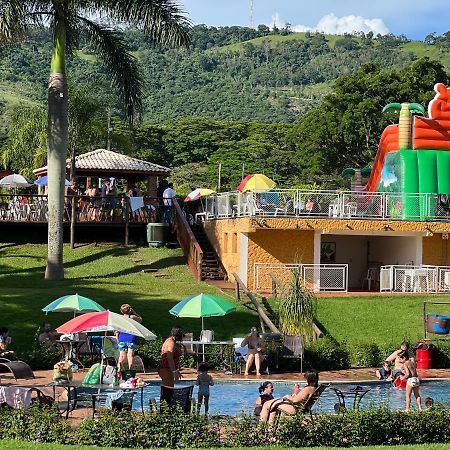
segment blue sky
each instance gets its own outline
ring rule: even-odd
[[[272,25],[275,19],[279,27],[288,22],[296,30],[316,29],[330,33],[338,33],[355,30],[371,31],[384,33],[391,32],[397,35],[403,34],[413,39],[423,39],[429,32],[436,32],[440,34],[450,30],[450,2],[442,0],[287,0],[254,0],[254,25],[263,24]],[[195,24],[203,23],[212,26],[240,25],[249,26],[249,10],[250,0],[178,0]]]

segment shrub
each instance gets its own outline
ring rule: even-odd
[[[353,367],[373,367],[379,365],[380,357],[380,350],[378,346],[374,343],[352,343],[351,345],[347,345],[348,352],[350,365]]]
[[[37,342],[35,342],[29,351],[19,354],[18,358],[26,362],[34,370],[45,370],[52,369],[57,362],[61,360],[62,356],[60,348],[41,345]]]
[[[319,370],[336,370],[349,368],[349,355],[347,350],[344,345],[340,345],[336,342],[326,337],[325,337],[309,345],[305,350],[305,358],[306,364]]]
[[[450,367],[450,342],[438,341],[433,343],[432,358],[432,362],[433,368],[446,368]]]

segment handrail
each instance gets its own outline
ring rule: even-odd
[[[246,286],[236,273],[233,273],[233,278],[234,276],[237,286],[237,290],[240,286],[244,292],[250,300],[255,307],[257,312],[259,316],[273,333],[281,334],[281,333],[264,311],[260,306],[259,303],[253,294],[248,290]]]
[[[202,270],[203,252],[190,227],[176,199],[174,197],[172,210],[173,218],[173,223],[176,231],[177,239],[187,260],[189,266],[195,277],[200,281],[202,280]]]

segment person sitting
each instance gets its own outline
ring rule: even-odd
[[[8,346],[10,345],[11,341],[11,337],[8,336],[9,331],[7,327],[1,327],[0,330],[0,357],[9,359],[10,358],[15,356],[14,351],[10,350],[8,350]]]
[[[52,328],[51,324],[47,322],[45,322],[42,326],[42,332],[39,334],[38,339],[39,344],[44,345],[49,347],[54,346],[56,341],[58,338],[58,333],[55,332]]]
[[[255,362],[256,371],[256,375],[260,376],[261,363],[262,359],[263,343],[259,335],[256,327],[252,327],[249,335],[247,335],[241,343],[241,347],[248,346],[248,350],[246,362],[246,366],[244,375],[248,377],[249,370]]]
[[[280,411],[287,414],[292,415],[296,413],[296,406],[309,399],[317,389],[319,381],[319,372],[314,369],[308,369],[304,375],[307,385],[300,390],[298,386],[294,386],[294,393],[286,396],[265,402],[261,412],[260,421],[272,423],[277,415]]]
[[[259,386],[259,395],[255,402],[254,415],[256,416],[260,416],[262,409],[263,405],[268,401],[274,399],[273,394],[274,387],[271,381],[266,381]]]
[[[386,362],[390,363],[390,362],[394,361],[394,367],[392,371],[391,378],[393,380],[394,380],[399,376],[403,374],[403,365],[401,361],[400,360],[399,355],[402,351],[406,351],[410,354],[409,343],[407,342],[402,342],[399,349],[394,351],[393,353],[386,358]],[[410,357],[414,362],[414,358],[411,356]]]
[[[391,370],[389,361],[385,361],[383,367],[378,370],[376,370],[376,375],[379,380],[393,381],[392,380],[392,370]]]

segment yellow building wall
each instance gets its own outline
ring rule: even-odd
[[[312,264],[314,261],[314,231],[298,230],[262,230],[260,229],[253,233],[249,233],[248,252],[247,281],[247,286],[253,290],[255,263],[270,263],[274,264],[281,263],[285,264],[298,263]]]
[[[438,233],[431,236],[423,238],[423,251],[422,263],[426,265],[450,265],[450,247],[448,239],[443,239],[442,234]]]

